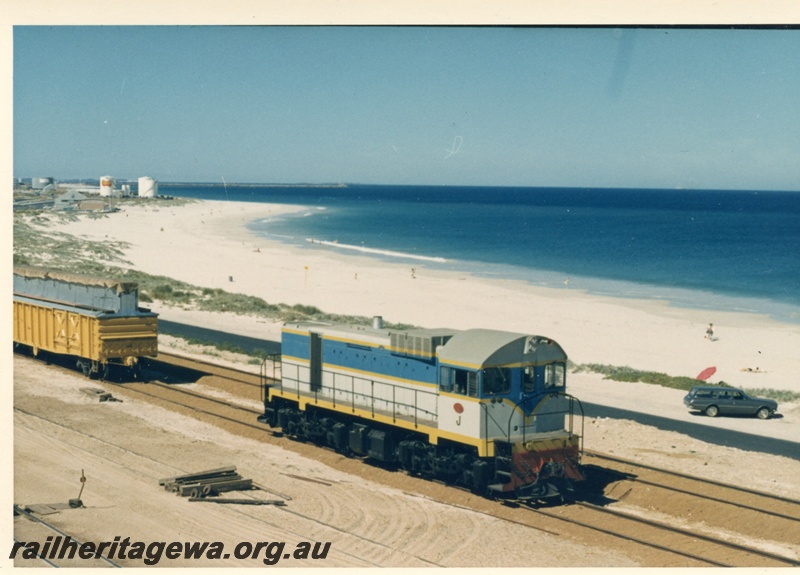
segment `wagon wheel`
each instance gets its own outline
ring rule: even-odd
[[[714,405],[710,405],[712,406],[707,407],[705,411],[706,415],[710,417],[715,417],[718,415],[719,411],[718,407]]]
[[[81,370],[84,376],[88,378],[91,376],[91,364],[85,360],[80,359],[76,361],[76,367]]]

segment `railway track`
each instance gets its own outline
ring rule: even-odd
[[[157,358],[149,358],[146,360],[150,369],[157,369],[165,367],[163,366],[182,367],[196,371],[202,368],[202,372],[207,375],[217,375],[225,378],[231,381],[258,388],[260,389],[261,385],[260,380],[260,374],[245,370],[220,365],[214,362],[173,354],[167,352],[159,351]]]
[[[383,548],[395,552],[384,543],[375,539],[343,531],[340,527],[306,513],[297,511],[288,506],[274,507],[279,513],[290,515],[307,524],[312,524],[320,528],[340,533],[350,538],[356,539],[375,547]],[[33,531],[26,529],[26,539],[33,541],[44,541],[49,534],[67,535],[64,531],[15,505],[15,514],[23,515],[35,525],[41,525],[47,532],[40,529]],[[246,508],[228,507],[229,511],[269,527],[277,528],[286,534],[294,535],[301,539],[308,539],[308,534],[291,531],[284,521],[268,519]],[[93,560],[73,560],[41,557],[43,566],[60,567],[124,566],[102,556]],[[108,446],[131,453],[128,447],[111,442],[105,441],[42,415],[14,408],[27,417],[35,418],[67,431],[71,434],[95,441],[100,441]],[[188,470],[175,467],[171,462],[159,460],[141,453],[135,453],[136,457],[170,469],[177,475],[188,473]],[[367,567],[380,567],[381,565],[363,557],[359,557],[342,550],[335,551],[348,556]],[[426,566],[439,567],[444,566],[418,556],[409,551],[405,554]],[[290,502],[293,497],[256,484],[258,490],[268,492]],[[81,446],[61,438],[60,441],[68,445],[70,449],[84,451]],[[141,467],[126,467],[133,474],[142,475]],[[153,485],[158,485],[159,475],[149,475]],[[238,497],[258,499],[257,495],[242,493]],[[322,537],[330,540],[330,534]],[[79,544],[82,542],[73,537]]]
[[[747,533],[741,538],[747,542],[737,542],[735,535],[726,534],[700,533],[696,527],[682,527],[677,524],[684,518],[668,518],[669,512],[652,512],[667,519],[650,519],[629,508],[621,510],[586,502],[577,503],[556,509],[536,509],[536,514],[554,520],[682,557],[691,564],[702,564],[716,566],[796,566],[800,564],[788,541],[785,552],[777,553],[761,549],[749,541],[763,534]],[[614,490],[621,493],[620,502],[631,496],[632,488],[624,486],[629,482],[679,494],[687,500],[685,504],[691,506],[693,500],[699,499],[718,505],[735,508],[739,515],[746,513],[741,523],[732,530],[716,517],[713,521],[722,531],[735,531],[748,525],[758,525],[757,516],[767,516],[774,526],[773,532],[794,533],[800,526],[800,502],[700,478],[682,475],[672,471],[643,466],[599,453],[588,453],[588,457],[600,460],[607,466],[602,472],[619,474],[621,483],[614,485]],[[268,430],[265,426],[236,420],[236,415],[216,413],[213,408],[199,408],[196,402],[206,402],[226,408],[233,408],[254,417],[261,412],[183,390],[172,390],[192,398],[192,408],[251,429]],[[218,377],[243,383],[243,377],[257,377],[252,374],[211,364],[208,371]],[[183,358],[169,357],[162,369],[169,365],[191,368],[192,362]],[[507,517],[506,519],[537,529],[548,531],[553,530],[536,523]],[[195,367],[209,365],[204,363],[194,363]],[[641,475],[644,469],[649,475]],[[635,468],[640,475],[632,473]]]
[[[649,547],[673,554],[701,564],[722,567],[773,567],[800,566],[800,560],[787,554],[770,552],[755,546],[737,543],[722,536],[705,535],[693,527],[677,527],[669,522],[651,519],[628,512],[583,502],[579,502],[561,509],[555,510],[536,509],[536,512],[569,524],[592,530],[626,541]]]
[[[778,552],[762,548],[758,535],[747,530],[747,524],[759,525],[766,521],[779,523],[777,530],[786,533],[797,533],[800,521],[797,501],[650,467],[602,454],[589,452],[587,458],[602,462],[604,467],[591,466],[593,470],[614,475],[604,506],[584,501],[556,508],[531,508],[521,505],[497,505],[487,514],[541,531],[562,535],[565,524],[570,526],[569,535],[579,541],[585,538],[581,533],[601,534],[627,550],[631,544],[663,553],[666,566],[797,566],[800,542],[781,539],[779,535],[766,541],[780,541]],[[254,421],[261,410],[245,404],[253,399],[258,375],[238,370],[176,357],[150,364],[151,372],[165,375],[167,380],[183,381],[177,372],[191,369],[203,378],[203,388],[217,387],[233,396],[223,399],[200,392],[186,389],[180,384],[152,380],[148,383],[134,383],[116,387],[121,393],[136,395],[186,413],[200,413],[224,424],[225,429],[251,437],[273,436],[267,427]],[[745,520],[733,524],[722,514],[712,513],[712,529],[698,529],[698,517],[683,517],[679,510],[636,504],[637,499],[665,500],[652,490],[681,498],[681,509],[694,506],[709,510],[716,506],[735,509],[737,514],[747,513]],[[471,493],[460,492],[461,498],[435,498],[438,502],[487,513]],[[287,448],[310,446],[282,439],[272,439]],[[311,450],[332,454],[327,450],[310,445]],[[318,457],[331,465],[330,457]],[[705,526],[705,518],[699,518],[699,523]],[[308,448],[299,450],[308,455]],[[455,503],[459,499],[468,503]]]
[[[68,537],[79,546],[83,544],[81,540],[65,532],[46,520],[18,505],[14,505],[14,515],[30,522],[23,530],[25,534],[23,538],[27,541],[43,542],[50,542],[50,544],[35,552],[36,557],[42,562],[42,567],[46,566],[59,568],[90,567],[123,567],[102,554],[94,558],[84,559],[69,558],[68,551],[63,557],[59,557],[60,553],[50,552],[51,545],[55,546]],[[17,555],[21,557],[26,553],[25,548],[23,547],[17,551]],[[17,529],[15,529],[14,543],[22,543],[17,537]],[[36,566],[26,560],[26,566]]]
[[[752,512],[770,516],[776,520],[784,520],[795,524],[800,523],[800,500],[746,488],[739,485],[734,485],[665,469],[658,468],[641,463],[587,450],[584,454],[584,463],[587,458],[602,461],[605,469],[623,475],[622,483],[618,491],[624,491],[619,498],[624,500],[633,488],[631,484],[645,486],[700,498],[724,506],[735,508],[737,513]]]

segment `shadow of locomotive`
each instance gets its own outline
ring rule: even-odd
[[[636,475],[609,469],[594,465],[582,465],[586,480],[572,499],[576,501],[588,503],[599,506],[606,506],[619,500],[607,497],[608,487],[620,481],[636,479]]]

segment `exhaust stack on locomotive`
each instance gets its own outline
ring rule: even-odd
[[[481,493],[516,499],[544,499],[566,495],[583,477],[580,468],[581,436],[573,432],[578,401],[566,392],[566,353],[556,342],[546,337],[482,329],[460,330],[442,329],[386,330],[376,317],[372,326],[339,325],[310,322],[286,323],[282,335],[281,379],[265,386],[264,413],[259,419],[289,435],[332,446],[338,451],[401,466],[410,473],[463,486]]]

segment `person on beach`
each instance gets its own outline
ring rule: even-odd
[[[709,325],[706,331],[706,336],[704,337],[710,341],[714,340],[713,339],[713,332],[714,334],[713,327],[713,323],[709,323]]]

